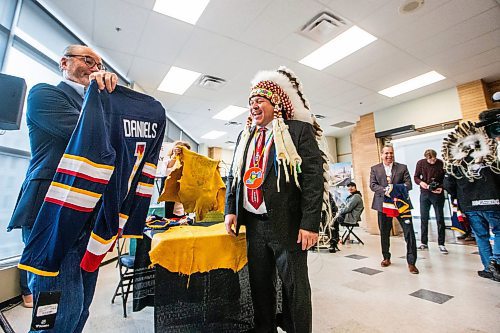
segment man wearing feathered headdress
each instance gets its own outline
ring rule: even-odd
[[[330,213],[327,188],[326,146],[321,129],[310,112],[308,102],[303,94],[301,84],[293,72],[282,66],[276,71],[264,71],[257,74],[253,81],[249,99],[250,114],[245,128],[239,136],[227,182],[225,221],[227,233],[237,235],[240,225],[246,224],[248,264],[256,332],[276,332],[276,298],[275,283],[277,270],[283,286],[283,317],[287,319],[284,324],[286,332],[312,332],[312,320],[311,293],[308,277],[307,252],[317,241],[322,209]]]

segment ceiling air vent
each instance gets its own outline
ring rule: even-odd
[[[226,126],[237,126],[241,125],[241,122],[233,121],[229,121],[224,124]]]
[[[198,86],[208,89],[213,90],[217,90],[219,89],[226,84],[226,80],[216,77],[208,75],[202,75],[198,81]]]
[[[340,17],[340,16],[324,11],[315,16],[308,22],[303,26],[299,33],[304,36],[308,38],[318,42],[323,43],[332,39],[339,34],[345,30],[349,25],[347,20]]]
[[[341,121],[343,122],[339,122],[331,125],[331,126],[339,128],[342,128],[353,125],[355,124],[353,122],[345,121]]]
[[[314,116],[318,119],[325,119],[326,117],[324,115],[318,114],[314,114]]]
[[[229,140],[224,142],[226,143],[224,144],[234,144],[237,142]]]

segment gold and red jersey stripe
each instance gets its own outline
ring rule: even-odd
[[[86,190],[81,189],[53,181],[50,186],[45,198],[45,202],[49,202],[75,210],[83,212],[89,212],[93,211],[98,201],[101,197],[101,194]]]
[[[108,165],[95,163],[88,159],[80,156],[72,155],[68,154],[64,154],[57,168],[57,172],[70,175],[88,180],[94,182],[105,184],[107,184],[113,173],[115,167]]]
[[[142,170],[142,174],[149,178],[154,179],[156,174],[156,169],[157,169],[156,165],[155,165],[151,163],[145,163],[145,164]]]
[[[104,239],[93,232],[92,231],[87,247],[87,251],[88,251],[96,255],[99,255],[106,254],[112,247],[113,246],[117,236],[116,235],[112,237],[112,238],[108,240]]]
[[[143,183],[145,182],[139,182],[136,189],[136,195],[144,197],[151,197],[153,193],[153,184]]]

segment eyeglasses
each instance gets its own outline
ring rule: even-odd
[[[78,55],[66,54],[65,57],[71,57],[83,59],[86,65],[90,68],[94,67],[95,65],[100,70],[106,70],[106,68],[103,63],[98,63],[95,59],[89,56],[83,55]]]

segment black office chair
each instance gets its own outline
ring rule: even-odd
[[[355,233],[353,229],[356,227],[359,227],[359,223],[355,223],[355,224],[341,222],[340,225],[346,228],[341,238],[341,243],[344,244],[345,244],[350,237],[351,235],[355,237],[359,243],[363,244],[364,246],[364,243]],[[362,213],[364,209],[364,207],[361,212]]]
[[[114,301],[117,296],[121,296],[122,300],[124,318],[128,317],[127,316],[126,309],[126,304],[128,299],[128,295],[134,292],[132,288],[134,280],[134,265],[135,259],[136,239],[129,239],[129,252],[124,254],[123,250],[124,251],[126,239],[119,237],[116,242],[116,245],[118,253],[118,259],[119,275],[120,279],[118,284],[115,290],[111,303],[114,303]]]

